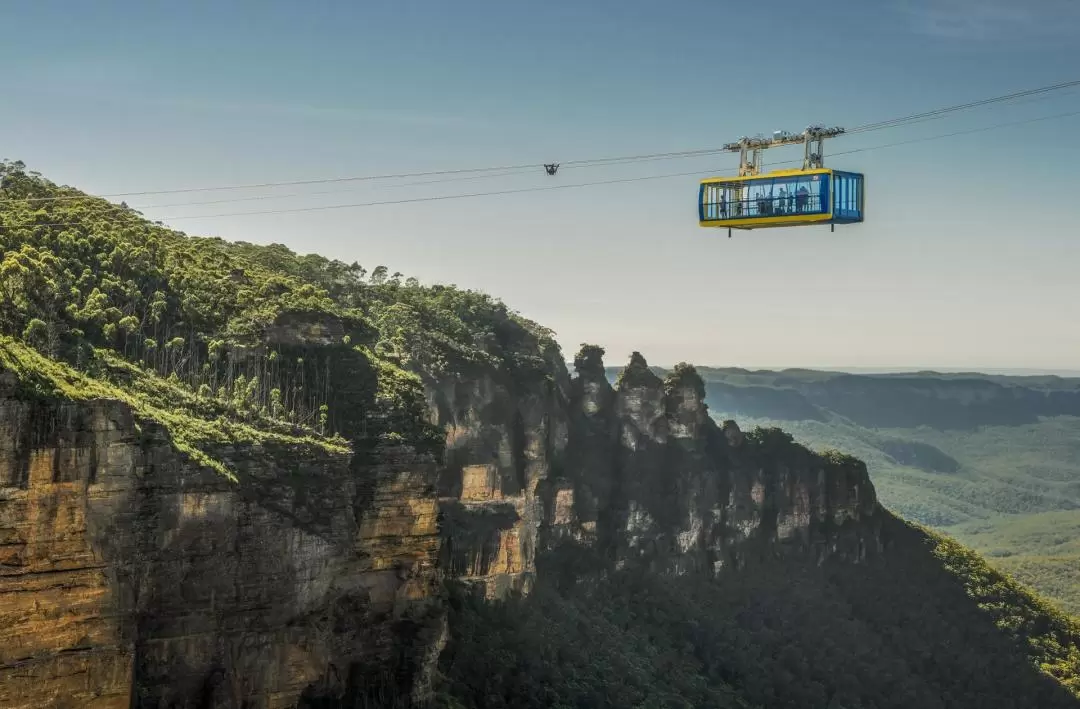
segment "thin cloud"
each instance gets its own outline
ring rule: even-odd
[[[1080,28],[1080,2],[1074,0],[951,0],[903,0],[900,8],[909,18],[914,29],[919,33],[945,39],[971,41],[1022,40],[1072,33]]]

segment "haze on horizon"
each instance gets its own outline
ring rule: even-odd
[[[0,157],[20,159],[55,181],[102,194],[575,160],[714,147],[744,135],[821,123],[852,126],[1071,79],[1080,61],[1080,5],[1050,0],[1036,8],[1001,0],[892,0],[873,4],[844,0],[818,9],[800,25],[756,33],[756,6],[726,8],[700,0],[676,4],[555,1],[528,7],[502,3],[304,4],[283,1],[154,5],[125,0],[82,6],[45,0],[0,6],[4,28]],[[826,144],[826,164],[867,173],[867,222],[860,226],[726,234],[696,226],[697,177],[734,171],[736,157],[729,155],[542,173],[422,184],[383,182],[125,197],[130,205],[187,233],[287,246],[489,293],[556,332],[568,358],[582,341],[603,345],[610,365],[621,365],[634,349],[659,366],[685,360],[708,366],[1073,371],[1080,366],[1080,244],[1075,237],[1080,205],[1071,192],[1080,141],[1061,139],[1080,126],[1080,116],[893,147],[878,146],[1080,110],[1080,91],[1070,91],[900,128],[848,136]],[[572,189],[361,208],[240,216],[211,216],[696,172],[702,174]],[[780,0],[768,12],[805,16],[805,5]],[[766,160],[799,158],[796,147]]]

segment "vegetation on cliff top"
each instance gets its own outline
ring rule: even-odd
[[[157,422],[168,432],[174,446],[200,464],[210,468],[235,481],[235,474],[213,452],[214,446],[232,443],[279,443],[298,449],[319,449],[326,453],[344,455],[350,452],[345,440],[303,434],[274,419],[264,418],[245,421],[240,419],[226,406],[214,399],[200,399],[188,390],[139,369],[108,351],[93,350],[92,368],[98,376],[90,376],[61,361],[51,360],[25,344],[7,336],[0,336],[0,368],[15,375],[21,395],[25,397],[62,398],[75,401],[97,399],[119,400],[130,406],[136,417]]]
[[[995,624],[1017,647],[1026,648],[1029,660],[1042,671],[1058,680],[1080,699],[1080,622],[1066,615],[1006,575],[994,569],[978,554],[954,540],[922,528],[932,546],[934,556],[942,562],[943,568],[963,581],[968,596],[993,619]]]
[[[180,446],[214,468],[224,469],[204,451],[223,437],[255,442],[265,435],[287,436],[338,451],[348,443],[407,442],[432,451],[440,446],[443,434],[428,422],[421,379],[483,368],[516,377],[542,376],[558,350],[550,333],[486,295],[445,286],[423,287],[379,266],[369,274],[363,267],[312,255],[300,256],[279,245],[261,246],[185,235],[144,219],[138,212],[51,182],[13,161],[0,163],[0,321],[5,365],[44,384],[40,389],[70,397],[109,396],[127,401],[142,415],[165,424]]]

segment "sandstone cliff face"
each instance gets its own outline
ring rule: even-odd
[[[540,555],[568,544],[590,550],[602,570],[640,563],[662,573],[725,573],[765,554],[838,554],[855,561],[878,549],[879,507],[862,463],[813,455],[777,433],[744,435],[732,422],[720,428],[709,418],[695,373],[661,382],[636,355],[613,389],[596,352],[579,358],[573,378],[560,360],[549,356],[544,376],[513,377],[492,370],[428,383],[430,416],[447,431],[445,460],[433,461],[407,448],[381,448],[362,461],[310,451],[239,448],[220,452],[240,474],[236,485],[195,466],[174,450],[163,429],[136,421],[121,403],[22,400],[7,380],[0,397],[0,707],[246,707],[250,709],[321,706],[376,686],[395,688],[416,701],[426,695],[447,630],[438,593],[442,580],[456,578],[475,584],[491,598],[532,587]]]
[[[836,553],[855,562],[880,549],[880,510],[864,464],[851,458],[819,456],[796,445],[780,431],[745,436],[732,421],[719,428],[707,414],[702,379],[690,369],[661,381],[636,352],[613,390],[597,355],[579,361],[570,404],[572,425],[569,461],[550,523],[555,537],[571,537],[595,548],[617,568],[630,563],[643,563],[660,572],[717,574],[762,554],[809,553],[821,558]]]
[[[512,588],[527,590],[536,570],[537,554],[569,542],[595,551],[613,568],[642,563],[659,572],[718,574],[763,554],[839,555],[856,562],[880,549],[880,508],[864,464],[853,459],[817,455],[798,446],[780,431],[745,436],[732,421],[721,428],[708,416],[702,380],[692,370],[662,382],[636,353],[614,389],[605,377],[599,351],[579,356],[573,379],[559,363],[546,386],[530,388],[492,380],[443,382],[432,387],[430,401],[439,423],[448,427],[447,461],[440,473],[444,574],[482,585],[488,597],[499,597]]]
[[[550,378],[519,380],[492,372],[468,379],[455,376],[429,386],[429,401],[434,421],[447,430],[445,461],[439,472],[438,490],[442,519],[441,571],[447,576],[482,585],[489,597],[498,597],[513,589],[527,592],[535,576],[535,559],[540,545],[540,530],[544,522],[544,489],[567,444],[566,394],[567,374],[562,362],[550,361]]]
[[[406,450],[380,451],[381,464],[369,472],[375,484],[370,508],[358,515],[355,484],[348,460],[308,451],[244,450],[222,452],[241,474],[238,485],[184,462],[158,427],[137,423],[124,405],[114,402],[69,403],[20,400],[8,390],[0,402],[0,706],[13,709],[51,707],[294,707],[318,698],[343,696],[353,686],[369,681],[403,645],[422,662],[445,631],[437,608],[424,601],[435,595],[436,501],[410,497],[417,484],[430,486],[434,467]],[[423,683],[423,671],[414,671],[415,682]]]

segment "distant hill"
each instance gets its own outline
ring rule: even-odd
[[[904,516],[945,532],[978,549],[996,565],[1039,589],[1073,613],[1080,613],[1080,378],[1041,374],[1017,375],[968,373],[914,372],[859,374],[801,369],[775,371],[701,367],[711,414],[718,419],[735,418],[742,426],[777,425],[789,431],[800,441],[815,448],[833,447],[865,459],[884,505]]]
[[[1080,370],[1066,369],[1020,368],[981,368],[977,369],[929,366],[907,367],[870,367],[848,366],[832,367],[813,367],[814,371],[824,372],[872,375],[879,374],[888,375],[918,373],[955,374],[966,374],[979,376],[992,375],[999,375],[1013,377],[1042,376],[1056,376],[1068,378],[1080,378]],[[772,371],[782,371],[790,368],[751,368],[750,371],[758,371],[764,369]],[[796,370],[806,370],[806,367],[795,367]]]
[[[745,417],[784,420],[833,420],[838,416],[856,425],[877,428],[930,426],[944,430],[968,430],[987,425],[1017,425],[1036,422],[1044,416],[1080,416],[1080,378],[1067,378],[1051,375],[1012,376],[991,374],[922,372],[883,374],[855,374],[797,369],[777,371],[706,367],[699,370],[706,381],[707,393],[712,408]]]

